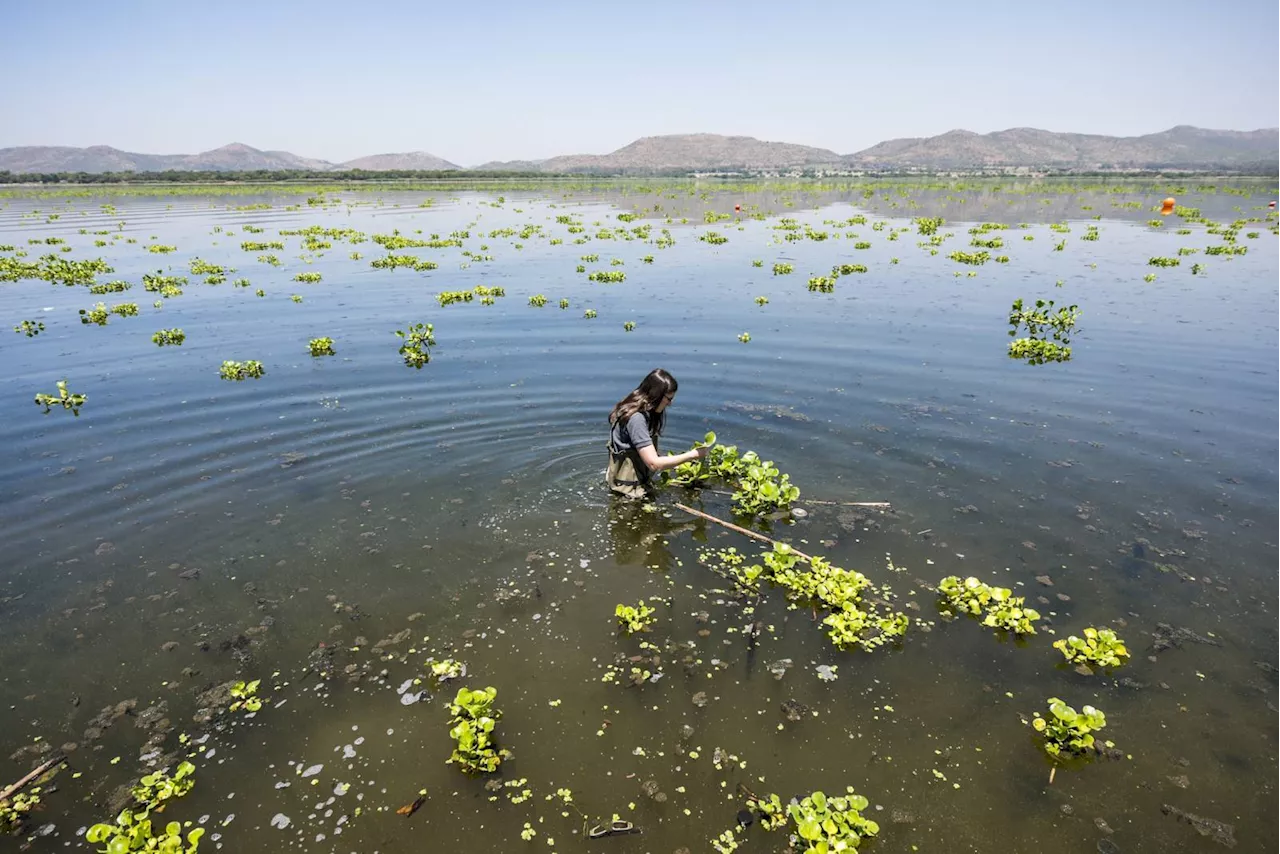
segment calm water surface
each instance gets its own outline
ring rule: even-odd
[[[302,196],[7,199],[0,209],[0,242],[43,255],[29,238],[64,237],[75,259],[105,257],[133,290],[102,296],[33,280],[0,285],[4,323],[43,320],[44,334],[0,341],[0,538],[0,709],[4,778],[18,779],[52,744],[71,759],[28,828],[31,850],[89,849],[76,832],[109,816],[113,791],[180,749],[179,732],[199,741],[197,787],[165,813],[209,828],[201,850],[355,852],[447,850],[706,851],[744,803],[737,786],[784,797],[855,786],[882,827],[871,852],[1219,851],[1218,843],[1162,812],[1162,804],[1234,826],[1238,851],[1276,851],[1277,252],[1269,223],[1249,223],[1246,256],[1204,256],[1221,237],[1146,226],[1155,195],[1001,191],[809,194],[765,189],[744,193],[561,193],[341,192],[342,203],[307,207]],[[681,513],[676,500],[731,519],[730,497],[667,490],[653,512],[611,500],[602,486],[606,413],[650,368],[661,365],[682,382],[664,445],[677,451],[707,431],[777,462],[810,499],[893,502],[889,512],[813,503],[804,518],[756,523],[757,528],[891,585],[915,623],[901,647],[843,654],[776,590],[763,598],[759,643],[745,640],[742,606],[696,558],[707,547],[756,551],[750,540]],[[450,765],[446,702],[456,688],[414,683],[429,655],[465,660],[467,686],[497,686],[504,781],[528,781],[494,795]],[[954,573],[1009,586],[1045,614],[1039,635],[1014,644],[967,620],[943,621],[929,586]],[[1124,759],[1051,770],[1024,720],[1053,697],[1101,708]],[[1072,362],[1033,368],[1005,357],[1008,306],[1019,296],[1083,309]],[[278,231],[314,225],[420,237],[469,229],[470,265],[459,248],[402,250],[440,263],[434,272],[373,270],[374,242],[309,252]],[[614,604],[659,596],[660,681],[632,689],[600,681],[615,658],[641,649],[614,631]],[[1128,667],[1087,677],[1064,667],[1051,641],[1089,625],[1115,627],[1134,653]],[[201,692],[234,678],[263,679],[264,711],[197,723]],[[195,256],[237,268],[221,286],[193,283],[155,310],[140,278],[159,267],[183,276]],[[967,268],[946,259],[979,221],[1001,220],[1009,263]],[[619,813],[645,832],[595,842],[548,797],[563,785],[595,822]],[[1178,200],[1222,222],[1266,213],[1261,189],[1251,197],[1193,191]],[[438,343],[422,371],[403,366],[393,330],[430,321]],[[40,413],[30,399],[62,378],[89,398],[80,415]],[[913,230],[887,238],[925,212],[945,215],[952,236],[933,257]],[[77,309],[137,301],[142,316],[83,326]],[[674,246],[597,237],[604,227],[669,229]],[[503,286],[496,304],[437,305],[437,292]],[[230,384],[217,377],[222,359],[262,360],[263,379]],[[804,286],[838,262],[867,265],[826,296]],[[782,241],[781,216],[831,232],[828,241]],[[278,269],[239,248],[242,240],[285,240]],[[1162,622],[1205,640],[1158,651],[1153,636]],[[782,850],[787,838],[750,828],[742,851]],[[578,266],[626,271],[623,284],[588,283]],[[1184,246],[1203,250],[1172,270],[1146,266]],[[151,333],[182,327],[184,346],[157,349]],[[767,218],[702,222],[738,204]],[[337,356],[310,358],[308,339],[332,336]],[[562,215],[582,220],[590,241],[576,246]],[[740,757],[746,768],[715,768],[716,747]],[[426,801],[410,819],[394,814],[423,790]],[[794,664],[780,681],[767,667],[782,658]],[[323,273],[319,285],[292,281],[303,270]],[[780,711],[788,700],[805,707],[797,722]],[[527,238],[489,232],[541,225]],[[714,229],[730,239],[718,246],[697,239]],[[824,226],[863,213],[866,225]],[[131,715],[100,714],[134,700]]]

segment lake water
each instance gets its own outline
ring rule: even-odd
[[[862,849],[879,852],[1219,851],[1219,844],[1161,806],[1233,825],[1238,851],[1277,850],[1277,257],[1273,218],[1240,229],[1245,256],[1205,256],[1222,238],[1175,217],[1148,227],[1165,187],[933,186],[631,186],[529,191],[346,189],[310,206],[304,194],[2,197],[0,241],[36,257],[59,248],[27,241],[60,236],[74,259],[104,257],[133,289],[103,296],[32,280],[0,284],[0,315],[46,323],[43,334],[2,338],[0,505],[0,708],[4,777],[16,779],[62,744],[70,761],[25,829],[33,851],[89,848],[76,832],[109,816],[112,792],[181,750],[179,733],[198,743],[196,787],[163,815],[207,827],[201,849],[237,852],[706,851],[744,805],[738,786],[783,797],[856,787],[882,831]],[[680,379],[663,449],[682,450],[705,432],[774,461],[814,500],[893,502],[889,511],[811,503],[804,518],[754,521],[754,528],[891,585],[913,623],[903,643],[869,653],[836,651],[808,609],[789,610],[780,590],[767,592],[753,617],[697,559],[704,549],[759,545],[675,508],[677,500],[732,520],[730,496],[668,489],[650,509],[610,499],[602,484],[609,408],[657,365]],[[451,765],[447,703],[459,684],[497,687],[505,787],[495,794]],[[967,619],[943,620],[930,587],[953,573],[1011,588],[1044,616],[1037,635],[1014,643]],[[1052,769],[1027,721],[1053,697],[1102,709],[1121,757]],[[1006,357],[1009,304],[1019,297],[1081,306],[1071,362],[1033,367]],[[400,250],[440,264],[433,272],[372,269],[383,249],[370,241],[308,252],[287,231],[311,226],[422,238],[469,229],[462,247]],[[613,606],[657,596],[661,680],[630,688],[601,680],[617,657],[639,654],[639,639],[617,635]],[[1050,643],[1090,625],[1115,628],[1133,653],[1126,667],[1086,677],[1068,668]],[[1247,195],[1186,187],[1177,200],[1220,222],[1267,216],[1267,187],[1241,184]],[[230,679],[262,679],[263,711],[196,722],[201,693]],[[978,221],[1003,221],[1006,263],[969,267],[947,260]],[[421,371],[403,365],[394,330],[429,321],[438,342]],[[550,797],[563,786],[595,824],[617,813],[644,833],[588,841],[581,818]],[[79,416],[31,405],[60,379],[88,398]],[[922,215],[944,215],[950,237],[933,256],[914,229],[888,237]],[[159,268],[192,282],[155,309],[141,275]],[[137,301],[141,316],[82,326],[77,310]],[[427,683],[427,657],[461,659],[468,675],[441,688]],[[480,285],[505,287],[506,297],[440,307],[436,294]],[[739,836],[743,851],[782,850],[787,835],[753,826]],[[230,383],[217,375],[223,359],[262,361],[264,378]],[[186,272],[193,256],[236,269],[218,286]],[[868,266],[813,294],[805,281],[843,262]],[[783,241],[782,216],[830,233],[830,240]],[[260,262],[244,241],[285,241],[278,268]],[[578,267],[626,271],[622,284],[590,283]],[[183,346],[156,348],[151,333],[176,326],[187,333]],[[1171,270],[1146,264],[1181,247],[1201,249]],[[333,337],[336,356],[311,358],[308,339]],[[649,224],[650,240],[597,236]],[[1161,650],[1159,624],[1189,631]],[[426,799],[410,818],[394,813],[423,791]],[[717,747],[746,763],[716,768]],[[784,658],[794,664],[779,681],[767,666]],[[488,234],[540,225],[527,237]]]

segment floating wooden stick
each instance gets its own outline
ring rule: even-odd
[[[862,507],[887,508],[891,506],[891,502],[847,502],[812,499],[802,499],[797,499],[797,503],[831,506]],[[706,492],[719,495],[732,496],[734,493],[730,491],[710,489],[705,489]]]
[[[57,765],[65,761],[65,757],[61,754],[56,754],[23,777],[0,792],[0,803],[7,800],[31,782],[44,774]]]
[[[688,513],[720,525],[741,534],[776,546],[783,544],[762,534],[743,528],[677,502],[676,507]],[[791,551],[806,561],[811,561],[812,557],[791,546]]]

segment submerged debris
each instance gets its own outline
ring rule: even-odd
[[[1152,634],[1153,640],[1153,652],[1158,653],[1173,647],[1181,647],[1184,642],[1191,642],[1213,646],[1221,646],[1221,642],[1216,639],[1203,636],[1192,630],[1182,627],[1174,627],[1166,623],[1158,623],[1156,629]]]
[[[1235,848],[1234,826],[1212,819],[1186,812],[1165,803],[1161,808],[1163,814],[1174,817],[1177,821],[1189,824],[1197,833],[1229,848]]]

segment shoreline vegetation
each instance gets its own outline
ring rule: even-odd
[[[488,181],[497,182],[525,181],[542,186],[570,181],[642,181],[646,179],[670,179],[742,181],[768,180],[915,179],[1008,178],[1034,180],[1074,178],[1104,178],[1108,180],[1212,178],[1229,179],[1280,177],[1280,171],[1274,163],[1261,163],[1250,167],[1214,169],[1178,168],[1090,170],[1014,167],[1005,168],[937,169],[910,168],[841,170],[814,168],[751,170],[726,167],[713,170],[600,171],[591,170],[557,173],[534,171],[478,170],[253,170],[213,171],[169,170],[165,171],[16,173],[0,169],[0,185],[15,187],[85,185],[254,185],[275,186],[299,183],[330,187],[346,184],[393,185],[416,181],[439,183]]]

